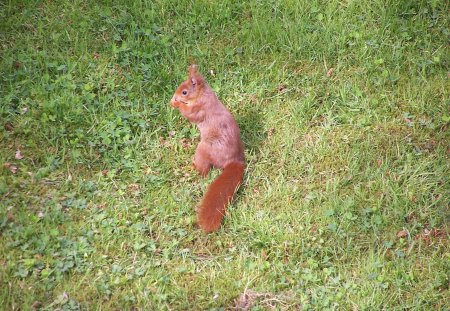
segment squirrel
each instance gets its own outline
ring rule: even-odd
[[[233,116],[221,102],[202,76],[197,72],[197,65],[194,64],[188,67],[188,79],[177,88],[170,102],[171,106],[178,109],[182,115],[197,126],[200,132],[200,141],[196,149],[193,164],[196,169],[205,178],[212,167],[224,170],[221,174],[210,184],[197,210],[197,221],[199,226],[206,234],[219,229],[228,204],[233,198],[242,181],[245,167],[244,150],[239,128]]]

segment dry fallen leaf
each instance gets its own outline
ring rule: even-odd
[[[14,126],[10,123],[6,123],[4,126],[5,130],[9,132],[12,132],[14,130]]]
[[[14,216],[12,212],[10,211],[8,211],[7,216],[7,221],[9,222],[13,222],[14,220]]]
[[[412,120],[409,118],[405,117],[403,118],[406,123],[412,123]]]
[[[335,69],[334,68],[330,68],[327,72],[326,75],[329,79],[332,75]]]
[[[25,158],[24,157],[21,152],[20,150],[17,150],[15,154],[15,158],[20,160],[21,159]]]
[[[267,259],[267,255],[264,249],[261,251],[261,257],[264,261],[265,260]]]
[[[281,93],[286,90],[287,86],[283,84],[280,84],[277,88],[277,92],[280,93]]]
[[[276,309],[287,310],[288,306],[292,308],[295,304],[289,305],[293,300],[292,296],[289,292],[276,295],[272,293],[268,292],[258,292],[246,289],[235,301],[235,310],[241,310],[245,311],[250,310],[254,307],[256,303],[260,306],[265,310],[274,310]],[[302,308],[295,308],[295,310],[299,310]]]
[[[42,303],[38,301],[34,301],[31,306],[33,310],[34,309],[40,309],[42,307]]]
[[[415,239],[421,239],[425,241],[426,242],[430,242],[430,238],[440,238],[438,239],[444,238],[448,236],[448,233],[443,229],[438,228],[434,228],[430,230],[427,228],[426,227],[423,231],[415,236]]]
[[[140,189],[140,186],[139,185],[135,183],[132,183],[128,185],[128,189],[134,191],[136,191]]]
[[[3,164],[3,167],[10,170],[13,174],[16,174],[18,170],[18,168],[10,163],[8,162],[7,162]]]
[[[402,230],[397,233],[397,237],[399,238],[403,238],[408,236],[408,233],[406,229],[404,229]]]
[[[160,138],[160,142],[162,146],[166,147],[170,146],[170,143],[162,138]]]
[[[189,139],[183,138],[181,141],[183,148],[186,149],[190,148],[192,144],[191,145],[191,141],[187,140]]]
[[[245,292],[241,294],[239,298],[236,301],[236,310],[250,310],[253,306],[257,300],[262,294],[254,292],[249,290],[249,291],[246,290]]]

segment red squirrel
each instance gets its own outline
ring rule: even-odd
[[[197,211],[197,219],[200,227],[206,234],[219,229],[228,204],[233,198],[237,189],[242,182],[245,165],[243,144],[240,138],[240,130],[235,120],[231,114],[218,98],[213,90],[198,72],[196,64],[188,67],[188,79],[177,88],[170,102],[173,108],[178,108],[181,114],[198,127],[201,138],[196,150],[193,162],[195,168],[204,178],[209,172],[212,167],[223,169],[222,173],[218,176],[208,188]]]

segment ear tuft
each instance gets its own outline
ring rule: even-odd
[[[195,64],[193,64],[188,67],[189,77],[189,79],[194,87],[197,85],[203,85],[204,81],[203,77],[199,74],[197,70],[198,66]]]
[[[189,76],[191,77],[196,74],[197,74],[197,69],[199,67],[195,64],[191,64],[188,68]]]

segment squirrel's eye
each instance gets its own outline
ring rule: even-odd
[[[188,92],[185,90],[183,91],[182,92],[183,95],[187,95]]]

